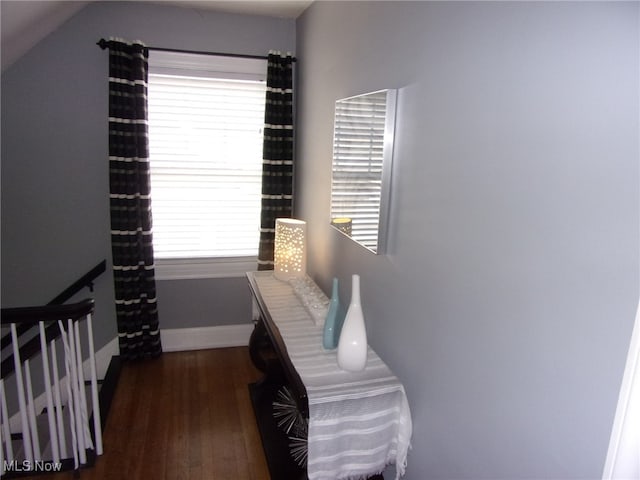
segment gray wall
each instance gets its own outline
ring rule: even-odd
[[[363,305],[370,343],[404,382],[413,414],[414,432],[406,479],[595,479],[601,476],[638,298],[639,158],[639,3],[523,2],[316,2],[297,20],[298,89],[297,216],[309,222],[309,271],[327,292],[333,275],[341,279],[341,297],[350,299],[349,275],[361,273]],[[328,227],[333,108],[335,99],[388,87],[399,89],[389,255],[375,257]]]
[[[192,8],[178,8],[146,2],[97,2],[87,6],[2,73],[2,182],[1,186],[2,230],[2,307],[45,303],[100,260],[111,256],[109,232],[107,123],[108,53],[95,46],[97,39],[113,36],[142,41],[156,47],[264,55],[271,49],[294,52],[296,23],[292,20],[198,11]],[[157,282],[161,328],[173,328],[250,322],[247,282],[233,278],[182,282],[178,281]],[[108,273],[97,282],[96,341],[98,348],[116,336],[112,275]]]
[[[249,323],[251,319],[251,297],[248,287],[247,279],[243,277],[226,278],[169,280],[157,282],[158,301],[162,300],[162,328],[206,327],[213,325],[227,325]]]

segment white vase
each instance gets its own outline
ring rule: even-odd
[[[367,338],[365,325],[360,296],[360,276],[354,274],[352,277],[352,296],[344,322],[340,336],[338,347],[337,359],[339,367],[348,371],[360,371],[365,368],[367,359]]]

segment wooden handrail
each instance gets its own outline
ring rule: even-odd
[[[51,322],[45,329],[46,342],[50,342],[59,336],[60,332],[57,320],[76,320],[84,317],[93,311],[95,303],[93,299],[87,299],[77,303],[65,305],[53,305],[34,307],[5,308],[1,310],[1,319],[3,324],[18,323],[28,329],[42,321]],[[29,359],[40,351],[40,338],[38,334],[20,347],[19,352],[21,360]],[[14,372],[14,355],[12,354],[0,363],[0,377],[4,379]]]
[[[63,303],[69,299],[83,288],[88,287],[93,291],[93,281],[106,270],[106,260],[103,260],[81,277],[53,299],[46,305],[58,305]],[[17,327],[17,333],[19,337],[31,328],[31,324],[25,324],[18,322],[15,323],[20,323]],[[1,338],[0,348],[3,349],[11,344],[11,335],[8,334]],[[2,309],[5,310],[13,310],[11,309]]]
[[[23,307],[11,308],[5,308],[1,310],[0,316],[2,323],[20,323],[34,325],[41,321],[56,321],[62,319],[69,319],[76,320],[92,312],[95,303],[93,299],[86,299],[80,302],[72,304]]]
[[[82,289],[89,286],[91,292],[93,289],[93,281],[106,270],[106,260],[103,260],[81,277],[48,303],[48,305],[52,305],[61,304],[65,302]]]

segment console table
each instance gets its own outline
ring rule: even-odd
[[[246,273],[253,297],[256,326],[249,344],[252,361],[264,374],[263,380],[249,387],[271,474],[273,480],[290,479],[329,480],[363,478],[381,473],[388,464],[396,464],[396,480],[404,473],[412,429],[410,412],[403,385],[374,351],[369,347],[366,368],[360,372],[348,372],[338,368],[336,351],[326,351],[322,346],[323,320],[328,300],[308,277],[302,279],[303,285],[277,279],[270,271]],[[283,385],[287,386],[300,413],[308,423],[306,467],[296,465],[290,456],[286,467],[281,456],[288,456],[289,441],[282,431],[278,434],[272,406],[275,396]]]

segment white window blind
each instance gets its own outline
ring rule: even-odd
[[[351,100],[348,104],[337,102],[336,107],[334,132],[331,209],[332,219],[344,217],[353,219],[352,236],[369,248],[376,248],[378,240],[378,227],[380,219],[380,201],[382,189],[382,175],[384,155],[386,99],[386,92],[382,92]]]
[[[149,138],[154,247],[155,259],[194,259],[257,256],[259,239],[263,130],[264,118],[266,62],[262,60],[235,59],[151,51],[148,93]]]

